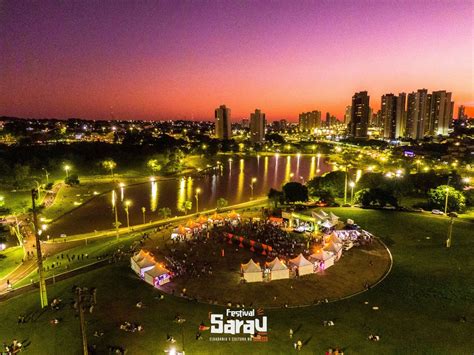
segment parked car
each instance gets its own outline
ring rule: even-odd
[[[436,209],[434,209],[430,212],[432,212],[432,214],[440,215],[444,215],[445,214],[441,211]]]

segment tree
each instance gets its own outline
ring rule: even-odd
[[[273,203],[274,207],[274,208],[278,208],[278,204],[283,202],[283,192],[275,189],[271,188],[267,196],[268,196],[268,199]]]
[[[304,185],[298,182],[289,182],[284,185],[282,189],[284,198],[285,201],[290,203],[295,202],[299,202],[299,201],[303,202],[308,200],[308,188]]]
[[[107,159],[103,161],[102,160],[101,164],[104,169],[109,170],[112,176],[115,174],[113,172],[117,165],[115,161],[111,159]]]
[[[152,172],[153,173],[158,173],[162,168],[162,164],[157,160],[159,159],[151,159],[147,162],[147,166]]]
[[[227,200],[223,198],[219,198],[217,201],[217,208],[220,209],[221,209],[227,206],[228,205],[228,201]]]
[[[167,207],[164,207],[159,209],[159,213],[162,218],[165,219],[169,218],[171,215],[171,209]]]
[[[80,182],[77,174],[72,174],[65,178],[65,183],[69,185],[79,185]]]
[[[341,197],[344,191],[345,177],[345,171],[333,171],[320,176],[314,178],[307,183],[308,189],[311,196],[316,196],[323,191],[327,191],[333,196],[337,196]]]
[[[192,201],[186,200],[185,201],[184,200],[179,208],[179,210],[185,213],[186,216],[189,210],[190,211],[192,209],[192,205],[193,205]]]
[[[366,188],[358,191],[355,196],[355,201],[359,203],[364,207],[375,207],[373,206],[385,207],[386,205],[390,205],[398,208],[398,202],[395,196],[389,191],[384,190],[377,188]]]
[[[441,185],[436,188],[430,190],[428,194],[429,198],[428,202],[432,208],[437,208],[444,211],[446,200],[446,196],[448,196],[448,206],[447,210],[450,212],[460,212],[464,210],[466,206],[466,199],[462,192],[455,189],[454,187],[446,185]]]

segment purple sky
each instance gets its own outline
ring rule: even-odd
[[[0,6],[0,114],[27,117],[72,117],[109,118],[111,109],[117,118],[186,118],[207,119],[212,117],[214,108],[223,103],[232,108],[234,119],[245,117],[257,107],[263,109],[270,119],[284,118],[295,119],[299,112],[316,109],[333,113],[340,117],[355,91],[368,89],[374,109],[380,107],[380,95],[390,92],[411,91],[424,87],[430,90],[450,89],[456,103],[471,106],[468,112],[474,117],[473,61],[473,2],[467,1],[298,1],[195,1],[55,1],[3,1]]]

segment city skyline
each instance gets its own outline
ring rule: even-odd
[[[232,109],[232,122],[240,121],[257,107],[265,111],[267,121],[282,119],[296,122],[300,113],[315,110],[329,112],[341,120],[354,92],[367,91],[372,98],[370,105],[374,113],[380,108],[380,98],[386,94],[409,93],[425,88],[430,92],[445,90],[452,92],[455,113],[462,104],[468,116],[474,116],[472,52],[472,2],[433,3],[421,1],[401,4],[389,3],[376,4],[347,2],[289,3],[268,4],[254,2],[235,3],[227,2],[195,4],[148,3],[125,2],[118,4],[99,3],[94,5],[77,3],[59,4],[52,2],[21,4],[6,1],[3,6],[0,40],[4,48],[0,61],[0,73],[4,79],[0,84],[0,115],[37,118],[140,119],[182,119],[213,120],[213,109],[224,103]]]

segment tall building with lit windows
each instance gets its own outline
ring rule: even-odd
[[[382,96],[381,101],[381,120],[383,127],[383,138],[391,140],[397,139],[404,136],[406,123],[405,124],[406,116],[406,93],[400,93],[397,97],[393,94],[387,94]]]
[[[367,136],[369,121],[369,115],[370,111],[369,102],[370,98],[367,91],[363,91],[354,94],[352,98],[351,121],[349,125],[349,136],[356,138],[366,138]]]
[[[230,123],[231,115],[231,110],[224,105],[221,105],[219,108],[215,109],[215,135],[217,139],[226,140],[231,138],[231,121]]]
[[[407,95],[407,109],[406,132],[405,136],[414,139],[422,139],[426,135],[427,131],[430,109],[431,95],[428,94],[427,89],[420,89],[416,92],[413,92]]]
[[[437,135],[441,135],[446,136],[451,125],[452,125],[453,111],[454,102],[451,101],[451,93],[444,90],[440,91],[434,91],[431,96],[430,108],[428,126],[428,135],[433,136]]]
[[[321,126],[321,111],[319,111],[313,110],[315,111],[308,112],[304,112],[300,114],[299,115],[299,130],[303,132],[305,131],[310,132],[311,132],[316,128],[320,128]]]
[[[250,114],[250,134],[251,142],[254,143],[260,143],[264,141],[265,139],[265,128],[266,126],[265,113],[262,113],[260,109],[256,109],[255,112]]]

